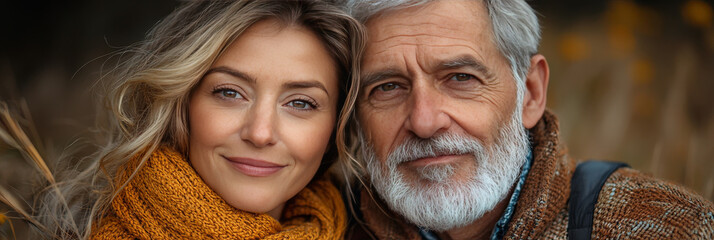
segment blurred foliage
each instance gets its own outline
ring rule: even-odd
[[[714,25],[713,0],[608,0],[604,1],[530,0],[530,4],[539,12],[543,30],[543,39],[540,49],[548,60],[551,71],[547,106],[560,117],[562,136],[572,156],[579,159],[592,158],[626,162],[637,169],[686,186],[714,201],[714,136]],[[114,63],[105,55],[143,39],[149,28],[175,8],[181,2],[173,0],[120,0],[97,1],[82,0],[69,2],[53,1],[3,1],[0,5],[0,25],[5,31],[0,36],[0,99],[18,105],[21,98],[27,101],[36,132],[31,135],[40,146],[43,156],[53,160],[64,152],[64,147],[89,134],[95,120],[97,92],[92,87],[103,67]],[[18,157],[17,153],[0,144],[0,183],[15,187],[24,199],[31,199],[32,182],[25,181],[33,168]],[[0,238],[6,235],[7,223],[0,226]],[[59,164],[53,163],[49,167],[53,170]],[[16,226],[20,234],[22,226]]]
[[[548,106],[556,112],[561,120],[562,137],[569,146],[571,154],[577,158],[594,158],[627,162],[635,168],[686,186],[710,199],[714,199],[714,128],[714,96],[710,93],[714,88],[714,22],[712,15],[712,2],[700,0],[674,1],[644,1],[616,0],[593,2],[545,0],[531,2],[542,15],[543,39],[541,50],[550,63],[551,71]]]
[[[687,24],[697,27],[704,28],[708,28],[712,26],[712,15],[713,15],[711,6],[707,3],[701,0],[689,0],[683,5],[682,10],[682,14]]]

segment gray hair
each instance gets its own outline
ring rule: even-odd
[[[535,11],[523,0],[482,0],[487,8],[491,22],[494,34],[494,40],[503,56],[508,60],[512,69],[514,78],[520,94],[525,90],[525,79],[527,72],[530,67],[530,59],[537,51],[540,39],[540,28]],[[344,0],[343,7],[354,17],[364,23],[373,17],[384,12],[407,8],[422,5],[435,0]]]

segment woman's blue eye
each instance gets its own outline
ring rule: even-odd
[[[450,79],[451,80],[453,80],[461,82],[471,80],[475,78],[475,77],[469,74],[459,73],[458,74],[454,74]]]
[[[314,108],[313,104],[303,100],[294,100],[286,104],[289,106],[295,108],[299,110],[307,110],[312,109]]]
[[[378,88],[379,90],[384,91],[391,91],[396,89],[400,87],[396,84],[392,83],[384,83],[386,84],[379,85]]]

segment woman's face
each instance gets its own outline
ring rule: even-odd
[[[278,220],[284,203],[306,186],[316,172],[326,151],[335,122],[338,96],[338,77],[334,61],[317,36],[309,30],[298,26],[280,27],[276,20],[264,20],[253,25],[234,41],[211,67],[199,85],[192,93],[189,105],[190,136],[189,155],[190,162],[204,181],[229,204],[239,209],[259,213],[268,213]]]

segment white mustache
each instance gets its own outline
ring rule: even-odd
[[[406,162],[417,160],[423,158],[437,157],[447,155],[459,155],[468,154],[472,155],[482,153],[485,151],[483,145],[476,139],[470,137],[452,133],[445,133],[435,137],[426,139],[421,139],[414,137],[409,137],[393,151],[389,155],[387,158],[387,164],[391,165],[395,165]]]

